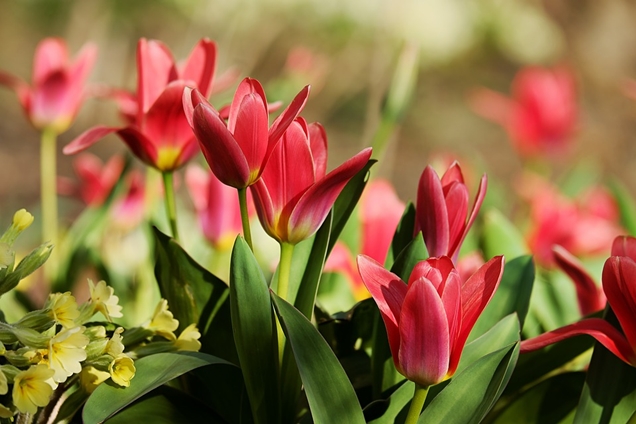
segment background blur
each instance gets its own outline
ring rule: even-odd
[[[493,184],[505,187],[522,166],[503,129],[471,112],[466,99],[472,89],[482,86],[508,94],[514,75],[522,66],[566,64],[576,75],[580,108],[579,127],[571,160],[558,165],[564,169],[585,161],[601,175],[619,175],[634,194],[636,190],[636,143],[636,105],[622,90],[626,79],[636,77],[636,3],[623,0],[545,0],[237,0],[225,1],[179,0],[0,0],[0,68],[30,81],[34,47],[44,37],[59,36],[67,40],[72,55],[89,39],[99,46],[99,57],[89,81],[135,90],[136,84],[135,48],[140,36],[165,41],[177,59],[184,58],[202,36],[218,42],[217,76],[231,68],[262,81],[269,99],[288,102],[303,85],[311,83],[313,90],[303,115],[310,121],[320,121],[326,128],[330,145],[330,168],[369,144],[379,123],[381,107],[402,48],[407,42],[419,49],[419,72],[411,102],[383,160],[374,172],[392,180],[402,200],[414,199],[419,174],[437,153],[450,152],[463,159],[462,164],[478,175],[487,171]],[[21,207],[33,208],[39,202],[38,133],[30,127],[12,91],[0,89],[0,200],[4,215]],[[114,101],[91,99],[85,103],[72,129],[60,137],[59,149],[83,131],[98,123],[120,125]],[[113,135],[90,149],[104,159],[116,151],[126,151],[123,144]],[[239,80],[211,100],[218,108],[230,99]],[[59,174],[72,176],[71,160],[59,154]]]

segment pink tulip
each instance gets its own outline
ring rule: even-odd
[[[432,167],[427,166],[423,172],[419,181],[416,207],[417,215],[416,231],[422,231],[424,239],[429,255],[433,257],[442,256],[449,256],[456,262],[462,244],[477,215],[485,197],[487,188],[487,178],[485,174],[481,179],[473,205],[468,216],[468,191],[459,164],[455,161],[440,179]]]
[[[547,69],[535,67],[530,67],[521,70],[516,76],[512,85],[512,98],[507,98],[500,94],[487,89],[479,89],[474,92],[470,100],[473,110],[482,116],[499,124],[507,130],[510,138],[520,153],[525,156],[559,153],[563,152],[569,145],[576,126],[577,107],[574,77],[566,68]]]
[[[241,218],[238,198],[234,189],[221,183],[212,172],[204,170],[197,165],[189,165],[186,170],[186,184],[190,193],[205,238],[212,244],[215,249],[224,250],[231,247],[237,235],[242,232]]]
[[[365,166],[371,156],[371,149],[367,148],[348,160],[330,173],[326,174],[327,144],[326,135],[322,126],[316,123],[309,125],[301,118],[297,118],[287,129],[273,149],[260,178],[252,187],[252,192],[259,219],[266,232],[281,243],[295,244],[311,236],[322,224],[338,196],[348,181]]]
[[[33,126],[39,130],[50,129],[58,134],[67,130],[76,116],[85,97],[85,83],[96,59],[97,49],[95,45],[89,43],[84,46],[73,62],[69,60],[66,44],[61,38],[47,38],[40,42],[37,47],[34,60],[31,86],[16,76],[0,72],[0,85],[4,85],[14,90],[26,114]]]
[[[76,158],[73,162],[73,166],[75,173],[79,179],[79,183],[75,183],[65,180],[61,180],[59,186],[61,194],[72,195],[78,196],[88,206],[101,206],[111,192],[121,175],[124,165],[124,161],[123,157],[117,155],[113,156],[104,164],[98,157],[88,153],[83,153]]]
[[[270,127],[268,115],[269,107],[261,84],[255,79],[245,78],[238,87],[230,107],[227,125],[217,110],[196,90],[187,88],[183,93],[183,106],[185,113],[210,167],[219,180],[225,184],[238,189],[243,189],[253,184],[260,178],[265,164],[274,145],[302,110],[309,94],[309,85],[303,89]]]
[[[453,376],[457,368],[466,341],[476,321],[492,297],[502,277],[504,262],[503,256],[495,257],[482,266],[479,270],[463,283],[449,256],[430,258],[417,264],[411,274],[407,285],[398,276],[383,268],[380,264],[361,254],[358,258],[358,266],[361,277],[377,304],[386,327],[390,347],[396,369],[407,378],[424,387],[439,383]]]
[[[534,338],[521,342],[521,353],[533,351],[574,336],[585,334],[593,337],[620,359],[632,366],[636,366],[636,320],[634,314],[636,310],[636,287],[633,283],[636,279],[636,238],[623,236],[615,239],[612,248],[612,256],[606,261],[603,269],[602,280],[603,290],[612,309],[620,325],[622,332],[603,319],[599,318],[589,318],[543,334]]]
[[[135,155],[146,164],[164,172],[169,172],[179,168],[198,152],[198,147],[182,108],[182,93],[186,86],[194,86],[207,96],[211,90],[216,58],[216,45],[210,40],[202,39],[195,47],[186,61],[182,66],[177,66],[168,48],[161,41],[141,39],[138,44],[137,56],[138,72],[138,85],[136,99],[122,94],[115,96],[125,108],[121,111],[129,122],[129,126],[122,128],[116,127],[98,126],[86,131],[64,148],[64,154],[74,154],[87,148],[108,134],[115,133],[124,141]]]

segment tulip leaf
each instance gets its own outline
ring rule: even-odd
[[[574,424],[585,423],[627,423],[636,410],[636,368],[628,365],[616,357],[598,342],[596,342],[590,363],[585,383],[574,420]],[[619,326],[615,313],[608,307],[604,318],[614,325]]]
[[[369,424],[391,424],[399,422],[398,417],[406,413],[405,407],[413,398],[415,390],[415,383],[407,380],[391,394],[390,398],[376,401],[369,405],[365,409],[365,415],[370,414],[373,410],[381,405],[386,405],[386,408],[381,416],[370,421]]]
[[[414,239],[414,235],[416,219],[416,209],[412,202],[409,202],[404,211],[392,240],[385,264],[388,270],[392,266],[394,261],[399,255],[409,244]]]
[[[409,244],[405,247],[397,257],[391,269],[392,272],[400,277],[405,282],[407,282],[413,269],[417,263],[427,259],[429,255],[427,250],[421,232],[416,237],[411,240]]]
[[[303,385],[314,423],[331,423],[337,416],[338,422],[347,423],[361,423],[365,422],[359,402],[350,381],[334,353],[319,332],[307,318],[291,305],[273,293],[270,293],[281,325],[293,352]]]
[[[618,206],[621,222],[623,226],[632,236],[636,236],[636,203],[625,185],[617,179],[615,179],[610,183],[610,187]]]
[[[176,241],[154,228],[155,242],[155,252],[156,260],[155,273],[162,296],[167,299],[170,309],[179,323],[179,329],[182,330],[192,323],[198,323],[201,315],[204,310],[211,312],[216,310],[216,305],[220,306],[227,295],[227,285],[204,268],[191,258]],[[203,318],[207,321],[212,317]]]
[[[278,350],[276,324],[266,279],[251,250],[241,236],[236,239],[232,253],[230,271],[230,300],[233,332],[239,359],[245,382],[255,423],[278,422]]]
[[[430,403],[423,412],[418,421],[420,423],[443,423],[447,424],[460,423],[477,423],[481,421],[501,395],[510,377],[519,352],[519,344],[515,343],[482,357],[453,378],[450,382]]]
[[[577,405],[585,379],[585,372],[569,372],[553,376],[532,387],[518,396],[501,410],[497,411],[496,418],[494,412],[486,420],[495,424],[505,424],[513,422],[519,424],[552,423],[560,423],[573,412]]]
[[[104,383],[98,386],[88,399],[84,408],[82,416],[85,423],[100,423],[109,418],[119,411],[139,398],[165,383],[194,369],[208,365],[219,366],[234,366],[225,360],[209,355],[197,352],[171,352],[167,353],[160,353],[148,356],[135,361],[136,374],[128,388],[122,388],[114,384]]]
[[[483,334],[496,323],[510,314],[516,313],[522,329],[528,311],[535,277],[535,270],[533,261],[531,256],[520,256],[506,263],[501,281],[493,297],[480,316],[475,325],[471,333],[469,340],[473,340]]]
[[[519,321],[516,314],[513,313],[503,318],[488,331],[470,343],[465,346],[457,371],[458,372],[462,370],[480,358],[490,353],[509,345],[520,340],[520,334]]]
[[[488,210],[484,215],[483,221],[482,238],[482,249],[485,258],[489,258],[499,255],[504,255],[508,261],[519,256],[528,254],[529,250],[522,235],[513,223],[508,220],[501,212],[494,208]]]

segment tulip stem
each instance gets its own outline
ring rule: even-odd
[[[41,134],[41,142],[40,161],[42,225],[42,236],[44,242],[49,241],[52,245],[57,245],[58,241],[58,230],[56,172],[56,154],[57,134],[54,130],[45,128]],[[47,263],[45,267],[47,277],[53,277],[57,273],[56,259],[55,254]]]
[[[292,259],[294,247],[295,245],[288,243],[282,242],[280,243],[281,249],[280,260],[279,264],[278,275],[278,281],[277,292],[278,296],[287,301],[288,292],[289,288],[289,278],[290,276]]]
[[[429,386],[422,386],[416,383],[414,396],[411,402],[411,404],[404,424],[415,424],[417,423],[427,397]]]
[[[162,172],[163,181],[164,185],[165,197],[165,202],[166,212],[171,229],[173,238],[178,241],[179,239],[177,224],[177,219],[176,204],[174,192],[173,172],[170,171],[166,172]]]
[[[238,188],[239,201],[244,238],[252,251],[253,251],[251,232],[249,221],[248,209],[247,202],[247,188]]]

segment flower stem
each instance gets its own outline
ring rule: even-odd
[[[289,279],[291,270],[291,266],[293,251],[295,245],[288,243],[282,242],[280,243],[281,249],[280,260],[279,264],[278,275],[278,285],[277,292],[278,296],[287,301],[288,292],[289,288]]]
[[[241,188],[243,189],[238,189],[239,201],[244,238],[252,251],[253,251],[251,232],[249,221],[247,199],[247,188]]]
[[[414,396],[411,402],[411,404],[404,424],[415,424],[417,423],[426,399],[429,390],[429,386],[424,387],[418,384],[416,384]]]
[[[49,241],[54,245],[58,245],[58,224],[56,176],[56,150],[57,134],[54,130],[48,129],[44,129],[41,134],[40,168],[41,184],[42,231],[43,242]],[[52,255],[45,267],[47,277],[54,276],[57,271],[56,260],[56,255]]]
[[[163,181],[164,185],[165,197],[165,202],[166,212],[172,232],[172,236],[175,240],[179,240],[177,225],[176,206],[174,191],[173,176],[173,172],[170,171],[166,172],[162,172]]]

